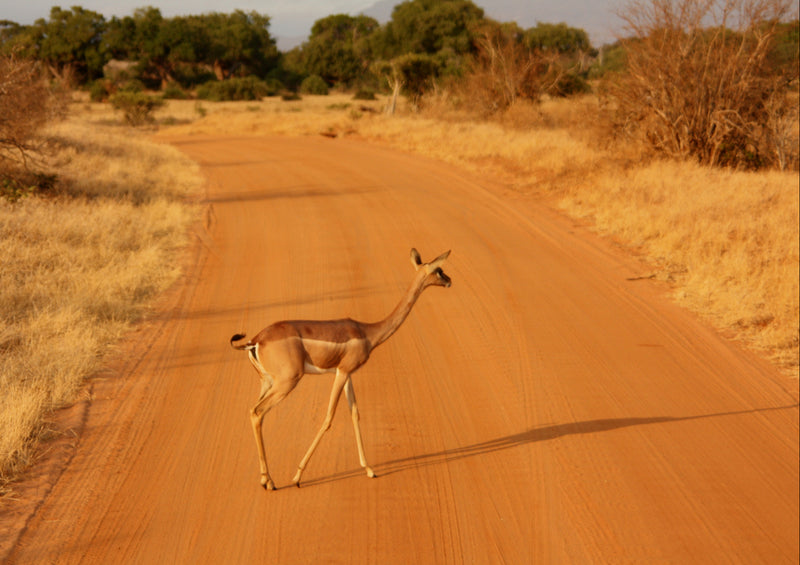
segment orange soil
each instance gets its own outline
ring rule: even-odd
[[[21,509],[25,500],[7,502],[0,553],[10,563],[404,563],[796,563],[798,559],[798,385],[667,301],[653,281],[637,280],[638,262],[547,209],[452,167],[349,140],[192,137],[171,141],[201,164],[208,178],[206,231],[200,230],[192,268],[164,314],[128,342],[113,373],[95,382],[75,448],[52,486],[35,477],[20,486],[21,499],[42,499],[29,518]],[[403,326],[354,377],[367,456],[379,478],[369,480],[361,470],[347,410],[340,410],[304,475],[302,488],[288,488],[296,466],[323,420],[332,375],[307,375],[295,391],[265,417],[264,436],[276,493],[260,489],[256,451],[247,412],[258,394],[257,376],[242,353],[231,350],[227,339],[241,329],[252,335],[270,322],[286,318],[379,320],[391,310],[413,276],[407,252],[417,246],[425,261],[452,247],[446,268],[454,286],[426,290]]]

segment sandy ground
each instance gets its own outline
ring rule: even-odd
[[[20,486],[20,500],[5,508],[3,559],[8,563],[771,563],[798,563],[798,385],[666,300],[656,282],[636,279],[643,266],[579,226],[530,201],[445,165],[349,140],[193,137],[171,141],[201,164],[208,178],[207,215],[185,284],[174,292],[168,309],[125,345],[115,366],[93,384],[86,411],[71,415],[80,434],[68,442],[64,468],[51,486],[32,479]],[[322,421],[333,376],[308,374],[293,393],[264,419],[264,437],[276,492],[262,491],[248,411],[258,395],[258,379],[243,353],[230,350],[228,338],[242,329],[250,334],[279,319],[382,319],[399,300],[412,277],[409,249],[417,246],[425,260],[452,248],[446,268],[453,287],[427,289],[402,327],[354,377],[367,456],[378,477],[369,480],[360,469],[348,410],[340,410],[305,473],[301,489],[290,486],[296,467]],[[41,500],[30,518],[21,510],[27,498]]]

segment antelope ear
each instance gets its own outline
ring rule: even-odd
[[[411,251],[410,255],[412,263],[414,266],[417,271],[422,263],[422,261],[419,252],[414,248],[412,248]]]
[[[449,255],[451,251],[448,250],[429,263],[428,265],[430,272],[438,268],[445,262]]]

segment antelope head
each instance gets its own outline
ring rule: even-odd
[[[418,273],[424,273],[425,277],[423,283],[423,287],[435,285],[437,286],[450,287],[451,283],[451,279],[444,272],[441,267],[450,254],[449,250],[442,254],[432,261],[428,263],[423,262],[419,253],[415,248],[411,248],[411,261]]]

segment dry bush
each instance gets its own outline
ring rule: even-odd
[[[43,139],[38,134],[48,123],[63,117],[67,101],[66,92],[48,84],[43,77],[38,64],[32,61],[18,58],[14,53],[0,57],[0,198],[14,201],[38,191],[52,188],[55,181],[54,175],[42,173],[31,165],[41,165],[37,158],[43,150]]]
[[[778,168],[797,167],[797,148],[789,134],[797,118],[797,107],[787,97],[789,84],[797,78],[797,55],[794,64],[779,66],[771,65],[769,60],[778,24],[788,16],[794,5],[793,0],[632,0],[618,14],[626,24],[625,32],[631,37],[623,41],[627,57],[627,70],[605,85],[616,110],[616,126],[645,139],[660,152],[678,158],[692,157],[702,164],[744,166],[750,168],[769,166]]]
[[[37,63],[12,55],[0,56],[0,173],[7,172],[17,166],[27,164],[32,152],[38,148],[37,134],[48,122],[63,115],[66,97],[57,95],[56,91],[47,84],[40,71]]]
[[[112,95],[109,100],[113,108],[122,111],[124,115],[126,123],[131,126],[136,127],[152,124],[155,120],[153,114],[155,110],[165,105],[165,99],[154,97],[141,92],[122,91]]]
[[[510,107],[518,100],[538,101],[544,93],[554,88],[564,74],[557,53],[546,54],[540,50],[531,50],[515,37],[501,27],[491,27],[483,30],[477,36],[478,51],[465,77],[457,89],[459,98],[464,106],[484,117],[498,113]]]

